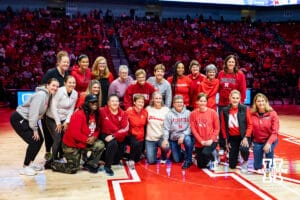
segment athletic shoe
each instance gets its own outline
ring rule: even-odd
[[[219,150],[219,155],[222,156],[224,155],[225,151],[222,149]]]
[[[133,160],[129,160],[128,163],[128,167],[133,170],[134,168],[135,170],[135,162]]]
[[[39,164],[32,163],[28,166],[31,168],[36,171],[40,171],[44,170],[43,166],[37,165]]]
[[[166,164],[167,160],[160,160],[161,165],[162,164]]]
[[[248,162],[246,161],[245,160],[241,166],[241,172],[243,173],[247,173],[248,171]]]
[[[24,167],[23,169],[19,170],[19,174],[22,175],[33,176],[37,174],[37,173],[34,169],[29,166]]]
[[[97,173],[98,171],[98,167],[96,168],[86,163],[85,164],[84,162],[83,167],[89,171],[91,173]]]
[[[109,176],[114,176],[114,173],[112,169],[110,168],[112,167],[105,167],[107,166],[104,167],[105,173]]]
[[[185,161],[184,162],[181,168],[184,169],[186,169],[190,167],[192,163]]]

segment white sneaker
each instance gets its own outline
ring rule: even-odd
[[[162,164],[166,164],[166,161],[168,160],[160,160],[161,165]]]
[[[34,169],[29,166],[24,167],[23,169],[19,170],[19,174],[22,175],[33,176],[37,174],[37,173]]]
[[[244,161],[242,165],[241,166],[241,172],[244,173],[248,173],[248,162]]]
[[[28,166],[31,168],[36,171],[40,171],[44,170],[43,166],[37,165],[39,164],[32,163]]]
[[[128,167],[133,170],[134,168],[135,170],[135,162],[133,160],[129,160],[128,163]]]
[[[62,163],[66,163],[68,162],[64,159],[66,158],[62,158],[58,160],[54,160],[55,162]]]
[[[222,156],[224,155],[225,151],[222,149],[219,150],[219,155]]]

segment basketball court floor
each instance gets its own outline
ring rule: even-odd
[[[0,199],[41,199],[45,200],[52,199],[97,199],[101,200],[112,199],[121,200],[150,199],[152,200],[173,199],[179,200],[184,199],[226,199],[300,199],[300,106],[292,105],[274,106],[280,117],[280,128],[279,143],[275,150],[275,155],[277,162],[275,171],[268,176],[263,172],[259,173],[252,171],[253,156],[251,152],[249,164],[250,169],[248,173],[241,173],[239,169],[233,170],[229,170],[225,163],[218,164],[213,170],[203,170],[199,169],[194,165],[186,170],[181,170],[181,164],[172,163],[170,160],[165,164],[148,165],[144,160],[137,164],[134,170],[128,168],[125,161],[122,165],[112,166],[116,176],[111,177],[100,171],[96,174],[92,174],[86,171],[82,170],[77,173],[72,175],[59,173],[48,170],[43,171],[37,175],[31,177],[19,175],[18,171],[22,166],[25,153],[26,145],[16,134],[11,127],[9,123],[9,116],[13,110],[6,108],[0,108]],[[44,164],[44,145],[36,159],[37,163]]]

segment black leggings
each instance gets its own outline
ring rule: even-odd
[[[42,126],[43,132],[45,139],[45,144],[46,152],[50,152],[51,150],[51,148],[53,144],[53,140],[48,128],[46,122],[46,118],[48,117],[44,116],[45,117],[41,119]]]
[[[200,168],[207,168],[207,163],[208,165],[209,161],[214,161],[214,157],[213,157],[212,153],[216,148],[217,144],[218,143],[214,142],[209,146],[201,147],[202,148],[196,147],[195,148],[197,162],[197,166]]]
[[[24,119],[18,112],[15,112],[11,115],[10,122],[12,126],[16,132],[28,145],[26,152],[24,163],[25,166],[28,166],[32,160],[33,162],[40,149],[44,140],[40,129],[38,127],[38,132],[40,139],[37,141],[36,142],[33,138],[33,130],[29,127],[29,123],[28,120]]]
[[[238,160],[239,152],[240,152],[242,157],[244,161],[248,161],[249,155],[249,147],[243,147],[240,145],[243,138],[240,136],[229,136],[228,141],[231,147],[229,151],[229,167],[232,169],[236,168],[237,162],[238,164]],[[249,138],[248,139],[247,137],[249,146],[250,146],[251,142]]]

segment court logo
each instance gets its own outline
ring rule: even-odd
[[[263,170],[262,168],[263,176],[263,182],[265,183],[269,183],[282,182],[283,180],[282,173],[287,173],[286,171],[288,170],[284,169],[283,168],[283,159],[281,158],[277,158],[271,159],[265,158],[267,159],[263,159]]]

